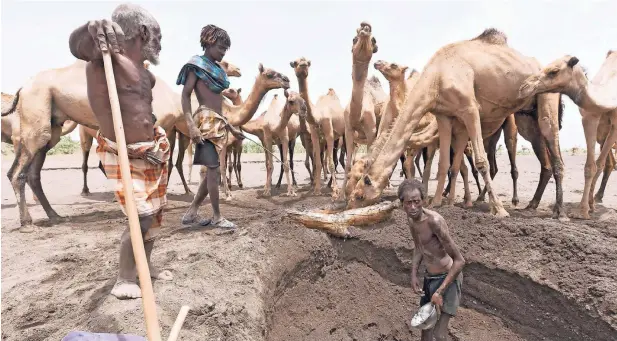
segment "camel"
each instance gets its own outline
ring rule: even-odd
[[[297,182],[295,177],[293,161],[293,157],[295,152],[295,147],[297,139],[301,132],[300,119],[298,115],[293,115],[289,120],[287,125],[288,137],[289,163],[289,167],[291,171],[292,183],[294,187],[297,187]],[[281,163],[278,181],[275,186],[276,189],[280,188],[281,183],[285,167],[284,163]],[[281,160],[283,159],[283,149],[282,144],[278,144],[279,151]],[[301,143],[304,145],[307,141],[301,138]],[[301,120],[305,121],[304,116]]]
[[[30,79],[18,92],[21,100],[15,100],[9,112],[17,110],[20,114],[21,128],[21,141],[8,175],[16,195],[20,212],[20,231],[27,232],[32,230],[32,219],[25,203],[24,190],[27,175],[32,189],[52,223],[61,218],[51,206],[43,191],[40,181],[40,172],[47,153],[60,139],[64,122],[71,121],[94,130],[98,130],[98,122],[91,109],[87,97],[85,73],[86,61],[77,60],[72,64],[62,68],[51,69],[40,72]],[[178,130],[188,137],[188,130],[181,109],[179,95],[175,94],[164,80],[155,76],[156,82],[152,90],[153,96],[152,108],[157,119],[156,125],[168,130],[168,135]],[[175,135],[170,140],[172,149],[175,142]],[[234,66],[235,73],[240,71]],[[184,175],[180,173],[184,183]],[[183,157],[183,151],[178,155]],[[32,165],[34,169],[30,172]]]
[[[563,196],[562,187],[563,169],[559,145],[557,117],[559,94],[544,94],[524,99],[517,98],[519,87],[525,79],[540,70],[540,63],[533,58],[524,56],[507,45],[507,36],[491,27],[475,38],[446,45],[436,52],[425,67],[417,83],[411,90],[398,116],[388,130],[381,134],[365,156],[353,164],[346,189],[347,207],[352,208],[375,203],[379,198],[393,167],[421,119],[430,111],[436,117],[439,131],[440,150],[448,150],[453,139],[454,153],[450,198],[454,198],[454,193],[461,160],[467,141],[471,140],[475,164],[482,176],[488,193],[490,212],[498,217],[509,217],[508,213],[494,191],[490,177],[483,138],[494,134],[511,114],[537,105],[539,126],[550,151],[552,168],[556,182],[557,191],[553,214],[554,218],[567,219],[563,206]],[[441,196],[449,163],[449,153],[440,153],[437,193],[433,198],[432,206],[441,206]],[[445,202],[452,205],[452,199]]]
[[[611,149],[617,140],[617,51],[610,50],[607,55],[599,71],[591,81],[587,77],[585,71],[579,64],[578,57],[566,55],[554,61],[525,80],[519,90],[519,98],[524,99],[540,94],[552,92],[558,92],[566,95],[579,107],[585,134],[587,149],[587,155],[585,167],[585,184],[578,212],[572,214],[575,218],[590,219],[589,212],[594,212],[595,198],[591,195],[594,191],[595,184],[600,174],[597,169],[604,169],[606,182],[615,162],[610,157]],[[598,158],[594,163],[595,153],[595,143],[600,143],[601,151]],[[602,193],[606,184],[603,180]]]
[[[250,93],[244,102],[240,105],[234,105],[223,100],[223,114],[231,125],[235,127],[240,127],[249,122],[257,110],[260,103],[268,91],[275,89],[289,89],[290,81],[288,77],[270,68],[266,68],[260,63],[258,67],[259,72]],[[227,148],[237,140],[233,135],[229,134],[226,145],[219,153],[220,172],[223,177],[222,181],[224,198],[227,201],[232,200],[230,184],[228,183],[225,170],[227,169]]]
[[[231,183],[232,169],[235,173],[237,182],[239,188],[243,188],[241,177],[241,157],[243,146],[243,140],[235,140],[234,143],[227,147],[228,164],[229,164],[228,168],[229,176],[227,180],[228,181],[228,185],[231,189]],[[244,102],[240,94],[242,89],[238,87],[238,89],[229,88],[222,92],[223,96],[230,100],[233,105],[240,105]],[[189,182],[190,180],[190,172],[189,174]],[[233,154],[233,160],[231,159]],[[202,170],[204,167],[202,165]]]
[[[240,127],[244,131],[254,135],[259,138],[266,150],[272,151],[272,145],[275,143],[282,145],[282,164],[288,165],[288,156],[289,136],[287,126],[292,114],[296,114],[303,117],[306,115],[307,107],[306,103],[302,97],[296,92],[284,90],[286,101],[279,100],[276,95],[267,110],[256,119],[250,121]],[[267,197],[271,195],[271,185],[273,169],[273,158],[271,153],[264,153],[266,160],[266,181],[264,188],[263,196]],[[297,196],[289,172],[290,167],[285,167],[285,175],[288,186],[286,196]]]
[[[333,197],[338,197],[339,190],[334,172],[333,151],[334,153],[334,141],[338,139],[344,134],[345,120],[342,106],[338,97],[333,89],[329,89],[328,93],[319,97],[315,104],[311,101],[308,90],[308,78],[311,61],[303,57],[290,62],[298,81],[299,91],[307,106],[307,111],[306,120],[310,126],[309,131],[313,157],[312,182],[312,194],[318,195],[321,194],[321,174],[322,169],[321,154],[322,148],[324,151],[324,158],[326,166],[330,173],[331,177],[330,181],[333,192]]]
[[[351,98],[344,111],[345,126],[346,159],[344,189],[347,185],[348,177],[352,166],[356,142],[365,144],[370,148],[377,135],[377,129],[380,118],[381,108],[387,103],[387,95],[382,88],[378,78],[374,76],[368,79],[369,64],[373,55],[378,51],[376,40],[372,35],[372,26],[367,22],[362,22],[356,31],[356,35],[353,39],[352,50],[352,91]]]

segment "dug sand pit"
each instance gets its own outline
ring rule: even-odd
[[[339,238],[292,221],[285,210],[311,211],[330,204],[330,196],[306,196],[308,177],[305,169],[297,166],[300,197],[283,197],[274,187],[271,198],[260,198],[266,168],[261,154],[243,155],[244,174],[257,174],[244,179],[245,190],[232,189],[233,200],[220,205],[224,216],[240,226],[235,233],[211,228],[181,228],[180,219],[193,198],[185,194],[177,173],[173,172],[163,225],[167,227],[153,249],[153,265],[173,273],[174,281],[152,281],[162,334],[167,336],[182,304],[191,306],[178,340],[265,341],[292,340],[322,341],[407,340],[419,341],[420,331],[409,327],[410,319],[418,308],[419,297],[409,289],[413,244],[403,211],[393,208],[390,218],[369,226],[348,228],[353,238]],[[449,327],[451,341],[614,340],[617,333],[617,222],[617,187],[607,186],[603,204],[598,204],[592,220],[574,220],[564,223],[551,219],[551,202],[545,198],[537,212],[506,207],[512,217],[501,220],[491,216],[483,202],[468,210],[457,206],[439,208],[468,263],[464,270],[462,305]],[[89,177],[91,196],[81,196],[81,155],[48,156],[42,175],[43,186],[57,212],[67,218],[60,223],[50,226],[40,205],[30,206],[38,230],[31,234],[18,233],[19,219],[14,194],[6,175],[13,159],[2,159],[2,341],[58,341],[72,330],[145,335],[141,300],[117,300],[109,294],[117,274],[118,240],[127,223],[102,173],[94,168],[99,161],[91,156]],[[563,156],[568,168],[565,179],[572,189],[563,193],[569,211],[579,202],[584,156]],[[539,170],[535,156],[518,156],[518,171],[529,176],[519,178],[519,196],[523,202],[532,198]],[[494,177],[504,196],[510,196],[511,180],[507,170]],[[207,199],[199,214],[208,218],[212,212]],[[501,155],[498,162],[507,164],[507,155]],[[546,194],[554,190],[554,184],[548,183]],[[393,175],[394,188],[401,180]],[[383,199],[396,202],[392,194]],[[429,191],[434,191],[435,181],[431,181]]]

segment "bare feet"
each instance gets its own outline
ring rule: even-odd
[[[141,291],[139,286],[135,283],[126,281],[118,280],[111,291],[112,295],[119,299],[133,299],[141,297]]]

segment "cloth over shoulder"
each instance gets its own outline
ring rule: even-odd
[[[195,55],[189,59],[189,60],[181,69],[176,82],[177,85],[184,85],[188,76],[188,71],[193,71],[199,79],[201,79],[208,87],[212,91],[217,94],[228,88],[230,84],[227,74],[221,66],[207,58],[205,56]]]

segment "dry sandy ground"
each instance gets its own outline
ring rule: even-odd
[[[287,208],[308,208],[327,205],[329,197],[306,197],[306,188],[300,190],[297,199],[280,196],[286,190],[274,190],[272,198],[260,198],[265,176],[264,162],[246,162],[243,166],[244,191],[234,187],[234,202],[221,204],[224,215],[241,226],[237,232],[228,235],[212,229],[194,230],[180,228],[180,220],[192,197],[184,194],[176,170],[171,177],[170,204],[164,218],[165,232],[154,248],[153,261],[157,266],[171,270],[176,278],[171,282],[155,281],[154,286],[162,334],[165,339],[182,304],[192,306],[180,336],[180,340],[419,340],[419,332],[407,326],[420,298],[410,290],[412,244],[403,212],[396,210],[392,219],[371,228],[353,229],[354,239],[341,240],[290,222],[284,215]],[[506,154],[497,159],[501,169],[495,180],[499,194],[512,217],[501,221],[489,215],[486,203],[476,204],[473,209],[461,209],[462,183],[458,185],[459,193],[456,206],[439,209],[468,262],[464,272],[462,307],[450,326],[450,339],[470,341],[517,340],[616,340],[617,334],[617,187],[613,179],[592,220],[561,223],[550,218],[550,206],[555,197],[552,179],[545,192],[540,208],[535,212],[522,211],[535,190],[540,167],[534,156],[518,156],[520,208],[512,208],[510,202],[512,187]],[[67,220],[50,227],[41,207],[34,204],[28,188],[29,209],[41,230],[28,235],[17,232],[19,223],[15,197],[6,176],[12,158],[2,159],[2,340],[59,340],[71,330],[145,335],[141,300],[120,301],[109,295],[117,269],[118,238],[127,221],[112,198],[109,184],[97,168],[88,173],[91,196],[82,197],[81,156],[50,156],[42,173],[43,186],[54,208]],[[584,156],[564,156],[566,170],[564,200],[570,210],[581,197]],[[295,166],[301,188],[308,180],[301,153]],[[262,161],[264,156],[244,154],[244,161]],[[94,168],[99,160],[93,152],[89,163]],[[201,214],[211,214],[207,200]],[[395,186],[401,181],[396,171],[393,180]],[[392,200],[394,191],[388,190],[385,197]],[[433,194],[436,181],[432,180],[429,193]],[[195,166],[193,179],[197,179],[198,170]],[[474,199],[478,192],[472,183]],[[278,164],[273,179],[278,179]]]

